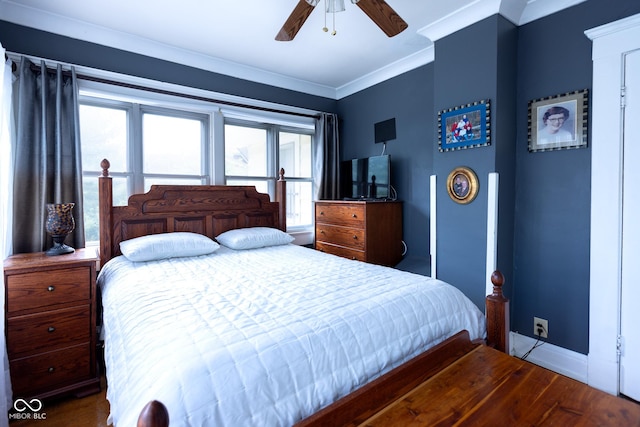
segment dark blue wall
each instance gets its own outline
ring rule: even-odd
[[[436,61],[423,67],[340,100],[339,111],[342,121],[342,153],[344,159],[379,154],[380,146],[373,144],[374,123],[392,117],[396,117],[397,139],[387,144],[387,153],[391,154],[393,165],[392,179],[400,200],[404,201],[404,238],[409,249],[399,268],[430,275],[429,252],[429,177],[435,173],[437,179],[438,277],[455,284],[479,306],[484,306],[485,274],[487,189],[487,173],[497,171],[506,176],[505,184],[501,186],[501,241],[498,248],[503,252],[501,269],[510,279],[512,262],[514,146],[515,134],[515,70],[512,62],[516,51],[517,33],[513,25],[496,15],[461,32],[447,37],[436,44]],[[492,146],[445,153],[438,150],[437,114],[439,110],[472,102],[489,98],[492,103]],[[480,184],[479,196],[469,205],[459,205],[449,198],[445,185],[449,171],[458,166],[470,166],[478,176]],[[511,120],[497,121],[494,117],[511,117]],[[470,45],[464,49],[458,47]]]
[[[529,153],[527,147],[527,101],[582,89],[590,89],[592,80],[591,41],[584,35],[584,31],[640,12],[640,2],[633,0],[591,0],[519,28],[517,64],[518,68],[517,141],[516,159],[517,169],[514,240],[514,291],[512,297],[512,330],[530,335],[534,316],[549,319],[549,342],[586,354],[588,350],[589,305],[590,209],[591,149]]]
[[[347,159],[382,154],[383,145],[374,143],[374,123],[391,118],[396,118],[396,139],[387,143],[386,152],[392,158],[392,171],[391,182],[403,203],[404,238],[407,247],[406,259],[399,267],[430,275],[429,254],[429,178],[433,171],[434,114],[433,105],[433,63],[417,69],[340,100],[338,113],[341,118],[341,136],[342,158]]]
[[[549,342],[585,354],[588,350],[590,186],[590,149],[536,153],[528,153],[527,128],[528,102],[533,99],[591,87],[591,44],[584,31],[640,12],[640,2],[633,0],[590,0],[582,4],[518,28],[500,17],[492,17],[437,41],[433,64],[370,88],[339,101],[339,111],[343,120],[343,153],[346,158],[371,155],[373,123],[388,117],[409,115],[413,105],[425,111],[419,122],[408,124],[398,122],[398,134],[404,125],[413,131],[422,130],[425,135],[415,135],[415,141],[425,141],[424,146],[413,141],[387,145],[393,156],[410,159],[410,168],[395,182],[399,195],[409,209],[422,212],[418,215],[404,214],[404,228],[410,256],[425,256],[428,252],[428,175],[438,175],[438,275],[463,289],[478,305],[482,305],[486,230],[486,173],[494,171],[500,172],[498,266],[507,279],[507,294],[511,300],[511,330],[532,336],[533,316],[549,319]],[[483,99],[492,99],[492,146],[445,153],[438,153],[436,119],[438,110]],[[471,166],[480,178],[480,192],[476,200],[466,207],[450,202],[444,183],[450,170],[459,165]],[[424,188],[424,201],[416,200],[415,183],[408,184],[403,178],[408,174],[419,177]],[[408,269],[426,273],[425,257],[420,264],[412,263]],[[459,66],[461,54],[472,66]],[[423,81],[433,73],[433,83]]]
[[[441,153],[434,149],[434,170],[438,177],[438,231],[438,277],[459,287],[480,307],[484,307],[486,283],[486,247],[488,192],[488,173],[499,172],[501,181],[508,183],[513,180],[513,167],[499,171],[497,161],[500,152],[512,153],[516,128],[504,124],[514,123],[513,96],[499,95],[498,89],[515,81],[513,65],[500,60],[504,50],[515,54],[516,28],[502,17],[495,15],[436,42],[435,79],[435,106],[437,111],[485,99],[491,100],[491,145],[483,147]],[[479,192],[475,200],[466,205],[457,204],[449,197],[446,187],[446,179],[451,170],[460,166],[470,167],[478,176]],[[512,224],[512,193],[506,193],[508,187],[500,188],[499,205],[507,208],[499,218],[500,224]],[[512,254],[504,251],[497,267],[506,275],[507,283],[511,283]],[[507,229],[498,234],[501,238],[511,240],[512,229]]]

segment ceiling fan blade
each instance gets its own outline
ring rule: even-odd
[[[393,37],[408,28],[408,24],[387,4],[385,0],[360,0],[356,3],[364,13],[368,15],[371,20],[389,37]]]
[[[312,2],[313,5],[304,0],[300,0],[274,39],[278,41],[292,41],[308,17],[314,9],[316,2]]]

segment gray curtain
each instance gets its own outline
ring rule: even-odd
[[[320,142],[317,146],[315,175],[317,184],[317,200],[335,200],[341,198],[340,189],[340,150],[338,126],[338,115],[324,112],[318,120],[316,128],[316,139]]]
[[[14,91],[15,97],[16,135],[14,179],[13,253],[41,252],[52,246],[52,238],[45,232],[46,203],[75,203],[73,211],[76,228],[66,239],[65,243],[78,249],[85,246],[82,198],[82,177],[77,80],[74,69],[63,71],[61,65],[54,69],[48,69],[43,61],[37,66],[27,59],[22,58]]]

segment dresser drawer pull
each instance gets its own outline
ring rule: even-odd
[[[352,214],[353,219],[354,218],[357,218],[357,214],[353,213],[355,214]]]
[[[358,236],[357,235],[353,235],[353,239],[356,240],[358,239]]]
[[[55,370],[55,368],[53,367],[49,367],[48,370],[49,373],[53,373]]]
[[[320,234],[325,234],[325,231],[324,230],[320,230]]]
[[[53,292],[55,290],[55,286],[51,285],[50,286],[49,285],[47,289],[49,292]]]
[[[47,327],[49,328],[47,329],[49,333],[55,332],[56,328],[52,326],[49,326],[51,327]]]
[[[320,215],[324,215],[324,212],[322,211],[320,211]]]

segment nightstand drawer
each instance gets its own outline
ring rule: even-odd
[[[316,241],[330,242],[337,245],[343,245],[353,249],[364,250],[365,244],[365,234],[363,229],[345,227],[325,224],[316,224]]]
[[[91,268],[78,267],[77,268],[57,269],[39,272],[19,274],[9,276],[7,282],[7,297],[10,302],[6,310],[11,313],[63,303],[69,303],[75,301],[90,301],[90,287],[86,285],[91,282]]]
[[[360,250],[350,249],[346,247],[341,246],[337,246],[320,242],[316,242],[315,249],[323,252],[335,255],[354,260],[365,261],[365,252]]]
[[[316,203],[316,222],[328,223],[360,228],[364,227],[365,212],[363,205],[349,204],[334,204]]]
[[[90,325],[87,320],[90,316],[90,308],[88,304],[83,306],[9,318],[7,324],[8,354],[10,359],[64,348],[74,344],[90,341]]]
[[[10,362],[11,375],[14,397],[22,397],[23,393],[27,392],[31,395],[40,390],[45,390],[55,386],[61,386],[92,378],[90,356],[92,349],[90,343],[81,345],[32,357],[17,359]]]

